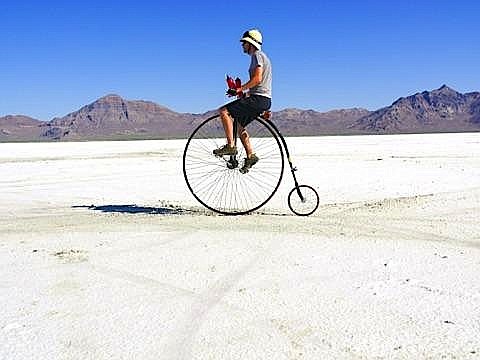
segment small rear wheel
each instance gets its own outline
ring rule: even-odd
[[[316,190],[312,187],[308,185],[299,185],[291,190],[288,196],[288,206],[292,212],[299,216],[308,216],[314,213],[317,209],[319,205],[319,196]]]

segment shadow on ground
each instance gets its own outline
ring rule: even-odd
[[[85,209],[107,213],[139,214],[166,215],[193,215],[216,216],[234,216],[238,214],[219,214],[207,209],[193,207],[188,209],[173,205],[168,205],[153,207],[139,206],[135,204],[126,204],[124,205],[75,205],[71,207],[74,209]],[[258,211],[247,214],[247,215],[268,216],[291,216],[291,213],[279,213],[275,212],[258,210]],[[247,216],[243,214],[239,216]]]
[[[133,204],[129,204],[127,205],[98,205],[100,206],[92,205],[72,206],[72,208],[81,208],[108,213],[116,213],[139,214],[146,214],[169,215],[178,215],[192,213],[192,211],[176,207],[148,207],[140,206]]]

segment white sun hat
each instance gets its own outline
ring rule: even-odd
[[[259,50],[261,50],[262,40],[262,35],[259,30],[255,29],[251,29],[251,30],[245,32],[240,40],[242,42],[248,42],[254,46]]]

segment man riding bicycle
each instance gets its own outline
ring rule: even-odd
[[[236,95],[240,98],[227,104],[218,110],[219,112],[226,136],[227,144],[212,151],[215,156],[236,155],[238,152],[235,146],[233,130],[233,118],[238,122],[238,133],[241,141],[246,151],[247,156],[240,171],[246,174],[252,166],[256,164],[259,160],[253,150],[245,127],[259,115],[271,107],[272,70],[270,61],[266,54],[261,50],[262,40],[262,35],[256,28],[245,32],[240,40],[243,50],[243,52],[251,56],[251,60],[249,70],[249,81],[236,89]],[[244,97],[243,94],[247,90],[249,91]]]

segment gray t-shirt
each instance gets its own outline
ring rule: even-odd
[[[272,74],[271,63],[267,55],[258,49],[251,57],[251,63],[249,69],[250,76],[251,78],[257,65],[263,67],[263,73],[262,80],[259,85],[253,87],[249,90],[250,94],[260,95],[265,97],[272,98]]]

